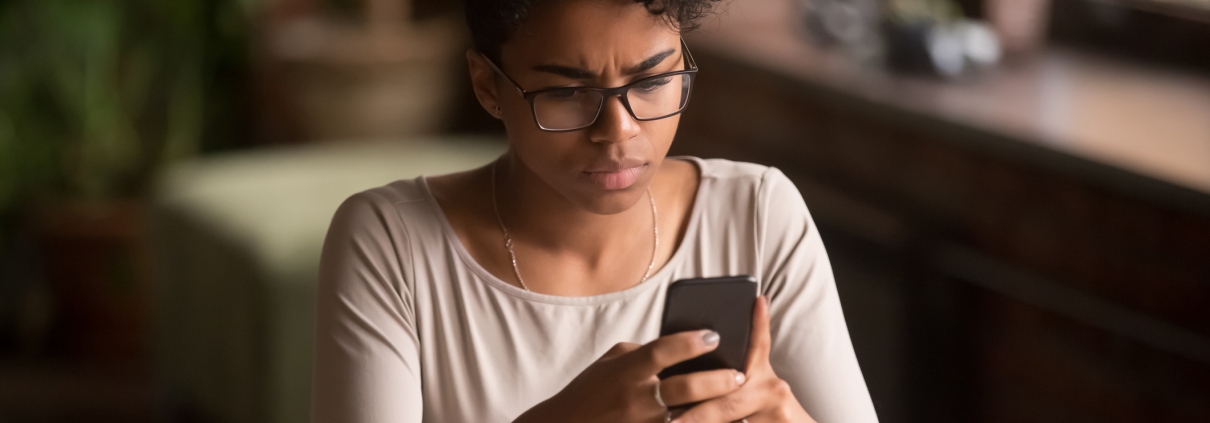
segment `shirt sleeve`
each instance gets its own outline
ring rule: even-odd
[[[821,423],[875,423],[877,417],[850,340],[831,267],[820,236],[801,195],[791,181],[776,168],[769,168],[764,174],[758,194],[757,229],[761,260],[763,267],[762,292],[769,300],[771,342],[770,362],[776,374],[788,383],[799,402],[814,419]]]
[[[312,423],[420,423],[423,413],[418,350],[419,346],[411,293],[410,254],[406,230],[393,204],[380,194],[369,191],[353,195],[339,207],[331,223],[324,245],[320,265],[317,295],[317,335],[315,365],[312,392]]]

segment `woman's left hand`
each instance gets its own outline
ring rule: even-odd
[[[752,330],[745,383],[738,390],[730,394],[700,403],[675,419],[674,423],[725,423],[743,421],[750,423],[811,423],[815,422],[797,401],[788,383],[780,379],[774,372],[769,362],[769,355],[771,346],[770,327],[766,298],[762,296],[757,299],[754,309]]]

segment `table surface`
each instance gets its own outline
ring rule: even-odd
[[[1022,143],[1121,171],[1109,174],[1144,177],[1143,190],[1157,185],[1181,195],[1175,197],[1210,204],[1210,180],[1210,76],[1050,46],[1027,62],[987,69],[973,76],[951,81],[926,76],[895,73],[880,67],[864,65],[838,50],[821,48],[808,40],[798,22],[801,15],[791,3],[781,0],[752,0],[748,2],[731,2],[725,12],[688,37],[694,49],[839,93],[869,104],[953,123],[997,135],[998,139]]]

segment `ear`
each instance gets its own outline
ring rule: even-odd
[[[468,49],[466,56],[468,63],[471,81],[474,92],[480,104],[489,114],[498,119],[501,119],[500,105],[499,100],[495,73],[481,54],[473,49]]]

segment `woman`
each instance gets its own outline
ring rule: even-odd
[[[811,422],[874,423],[876,417],[851,346],[828,261],[818,233],[796,188],[777,169],[728,161],[665,157],[691,90],[696,66],[680,38],[715,0],[634,1],[630,0],[470,0],[466,8],[475,48],[467,54],[474,90],[483,108],[504,123],[511,148],[494,163],[461,173],[399,181],[354,195],[341,206],[330,227],[321,265],[313,420],[317,422],[611,422]],[[719,340],[711,331],[688,332],[657,338],[666,287],[677,279],[744,274],[756,276],[762,296],[755,308],[748,372],[716,370],[657,380],[660,369],[712,350]],[[666,407],[698,403],[680,416],[673,416]]]

